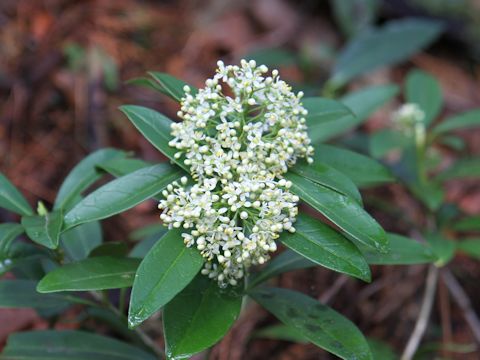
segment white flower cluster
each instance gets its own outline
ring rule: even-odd
[[[242,60],[241,66],[226,66],[219,60],[216,76],[206,81],[206,87],[194,95],[185,87],[186,96],[182,100],[178,116],[184,120],[171,126],[174,139],[168,144],[178,150],[175,157],[184,161],[196,182],[190,187],[186,177],[169,185],[163,193],[164,199],[160,201],[159,208],[163,210],[161,218],[169,227],[190,229],[182,235],[186,246],[195,246],[207,261],[201,273],[217,280],[220,286],[236,285],[251,265],[263,264],[277,247],[275,241],[283,230],[293,232],[299,198],[288,191],[292,183],[281,177],[300,157],[312,162],[313,148],[308,137],[305,117],[307,112],[301,105],[302,93],[295,95],[287,84],[278,78],[278,71],[272,70],[272,76],[266,76],[268,69],[264,65],[257,67],[255,62]]]
[[[425,113],[417,104],[413,103],[406,103],[401,106],[398,110],[393,113],[393,121],[399,130],[403,132],[406,136],[410,137],[414,137],[416,142],[417,146],[423,146],[425,142],[426,138],[426,129],[424,121],[425,119]]]
[[[178,115],[184,121],[172,125],[172,134],[175,138],[168,144],[179,150],[176,154],[177,159],[185,155],[185,164],[190,166],[192,174],[201,179],[207,177],[218,177],[224,184],[238,175],[257,176],[279,175],[286,172],[289,166],[293,165],[300,156],[312,161],[313,148],[308,137],[305,117],[308,112],[301,105],[302,93],[295,95],[287,84],[279,79],[277,70],[272,70],[272,76],[264,76],[268,71],[267,66],[256,66],[255,62],[242,60],[241,66],[232,65],[226,66],[219,60],[216,76],[206,81],[206,87],[193,96],[188,87],[184,88],[187,94],[183,100]],[[233,92],[233,97],[224,94],[223,87]]]
[[[425,116],[424,112],[417,104],[413,103],[406,103],[393,113],[393,120],[396,125],[402,130],[407,133],[412,134],[414,129],[417,124],[423,123]]]

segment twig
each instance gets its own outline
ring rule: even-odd
[[[449,269],[442,269],[442,277],[447,287],[456,303],[460,307],[463,312],[464,317],[471,329],[477,344],[480,344],[480,321],[474,310],[473,310],[471,302],[468,296],[462,287],[454,276]]]
[[[442,353],[445,358],[450,358],[450,353],[447,345],[452,343],[452,338],[451,315],[449,293],[443,278],[439,280],[438,287],[439,308],[441,319],[442,330],[443,346]]]
[[[419,315],[413,332],[408,341],[404,351],[401,357],[401,360],[411,360],[417,350],[421,340],[425,332],[431,312],[438,280],[439,270],[434,265],[430,265],[427,277],[424,297],[422,303]]]
[[[329,303],[332,299],[341,289],[346,283],[349,279],[348,277],[344,275],[340,275],[335,281],[331,287],[327,290],[319,297],[319,301],[324,304],[325,304]]]

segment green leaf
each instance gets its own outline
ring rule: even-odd
[[[377,11],[379,7],[379,0],[331,0],[330,3],[336,23],[339,25],[344,34],[350,37],[360,32],[371,25],[375,19]]]
[[[396,64],[406,60],[413,55],[433,42],[441,32],[443,27],[439,22],[430,20],[411,18],[396,20],[390,21],[381,27],[362,32],[351,41],[347,45],[340,53],[337,61],[334,67],[331,82],[337,87],[341,87],[356,76],[364,74],[378,68]]]
[[[185,85],[189,86],[191,90],[190,94],[194,95],[199,91],[193,86],[168,74],[159,72],[153,72],[147,72],[153,79],[158,87],[158,90],[171,98],[176,101],[180,103],[181,98],[185,96],[185,93],[183,89]]]
[[[325,98],[318,97],[304,98],[302,104],[308,111],[307,119],[308,133],[312,143],[316,143],[328,140],[336,136],[345,132],[350,128],[354,127],[359,122],[350,109],[341,103],[337,101]]]
[[[399,131],[394,130],[390,129],[385,129],[376,132],[370,136],[369,147],[369,151],[372,157],[377,158],[381,158],[388,154],[390,151],[395,150],[403,149],[411,144],[412,140],[407,137]]]
[[[323,144],[315,146],[315,160],[328,165],[343,173],[351,179],[357,186],[362,187],[371,186],[387,182],[392,182],[394,179],[389,170],[384,166],[375,160],[363,155],[341,148]]]
[[[41,294],[36,291],[37,282],[30,280],[0,280],[0,308],[31,308],[42,309],[64,307],[67,303],[69,298],[61,294]]]
[[[156,243],[145,257],[138,268],[133,286],[130,304],[129,315],[129,326],[133,327],[137,326],[155,312],[165,305],[190,283],[203,265],[203,259],[197,249],[193,248],[187,248],[184,244],[181,234],[185,230],[177,229],[169,231]]]
[[[223,337],[238,317],[242,302],[242,297],[234,294],[229,294],[230,289],[220,289],[217,282],[199,273],[192,282],[171,301],[166,305],[163,313],[164,331],[166,346],[166,353],[169,359],[185,359],[213,345]]]
[[[424,123],[428,125],[439,115],[443,101],[443,95],[439,84],[435,77],[423,71],[415,69],[408,73],[405,86],[405,94],[407,102],[417,104],[425,113]]]
[[[440,123],[431,130],[434,135],[440,135],[454,130],[458,130],[471,128],[480,126],[480,109],[476,109],[448,118]]]
[[[13,242],[5,252],[0,252],[0,275],[2,275],[13,270],[16,270],[16,276],[20,277],[17,271],[18,269],[22,269],[35,263],[39,264],[42,259],[46,259],[47,257],[46,253],[34,245],[22,242]]]
[[[281,324],[282,325],[275,325],[266,327],[254,332],[252,335],[255,338],[264,338],[276,340],[281,340],[294,342],[299,343],[308,343],[307,339],[297,331],[295,329],[285,325]]]
[[[150,250],[161,237],[167,232],[167,228],[164,228],[162,232],[160,232],[156,235],[152,235],[140,241],[131,251],[129,255],[130,257],[143,258],[145,257]]]
[[[182,171],[167,164],[161,164],[141,169],[116,179],[106,184],[87,196],[66,214],[64,218],[66,229],[85,223],[110,217],[131,208],[140,203],[154,196],[163,190],[169,184],[173,181],[179,179],[182,175]]]
[[[89,319],[94,319],[96,324],[101,323],[107,325],[109,329],[113,330],[114,334],[110,334],[110,336],[114,335],[119,335],[123,339],[127,340],[134,345],[138,345],[145,348],[145,344],[138,333],[130,330],[125,316],[119,316],[110,309],[106,308],[94,307],[93,306],[84,309],[85,312]]]
[[[31,240],[39,244],[47,247],[51,249],[57,248],[59,244],[60,234],[63,223],[63,215],[62,210],[56,210],[43,216],[38,215],[24,216],[22,217],[21,221],[26,233]]]
[[[21,215],[30,215],[34,213],[31,207],[27,201],[23,196],[9,180],[0,172],[0,207],[11,211]]]
[[[138,170],[142,168],[149,167],[155,164],[149,163],[139,159],[119,158],[115,158],[110,160],[97,164],[97,167],[103,170],[116,177],[123,176]]]
[[[430,247],[417,241],[405,237],[397,234],[387,233],[389,244],[389,251],[384,254],[368,250],[364,247],[360,247],[368,263],[374,265],[405,265],[429,263],[434,263],[437,259],[435,255]]]
[[[436,180],[441,181],[446,181],[454,179],[475,178],[480,178],[480,158],[469,158],[467,159],[462,159],[458,160],[451,166],[444,171],[437,175]]]
[[[409,183],[408,186],[414,195],[419,199],[432,211],[436,211],[442,204],[445,196],[444,191],[442,187],[439,183],[431,181],[425,184],[416,182],[414,183]]]
[[[252,288],[265,281],[280,274],[294,270],[308,268],[317,266],[317,264],[309,260],[302,255],[289,249],[287,249],[275,257],[271,260],[267,262],[266,266],[262,268],[259,272],[251,276],[248,282],[248,288]]]
[[[375,339],[369,338],[367,338],[368,343],[374,360],[396,360],[400,357],[398,357],[387,343]]]
[[[364,337],[357,327],[349,320],[330,308],[309,297],[297,292],[289,290],[276,288],[259,288],[251,291],[249,294],[257,302],[264,307],[286,325],[290,327],[296,331],[314,344],[338,356],[343,359],[352,359],[363,360],[372,359],[369,347]]]
[[[58,268],[48,273],[38,284],[37,291],[44,293],[63,291],[84,291],[101,290],[123,288],[132,286],[135,273],[140,261],[138,259],[102,256],[84,259],[78,262],[68,264]]]
[[[136,77],[138,78],[133,78],[128,80],[124,83],[131,85],[143,87],[147,88],[151,90],[163,92],[160,86],[153,80],[149,78],[143,77]]]
[[[287,173],[285,177],[293,183],[291,190],[304,201],[324,215],[328,219],[350,236],[361,243],[376,250],[381,251],[386,250],[387,240],[386,234],[379,224],[357,203],[349,198],[323,186],[312,182],[293,173]]]
[[[155,360],[155,356],[133,346],[111,338],[81,331],[65,330],[60,331],[50,330],[45,330],[41,331],[33,331],[17,333],[10,335],[8,339],[7,344],[2,353],[0,359],[35,360],[83,360],[87,359],[94,360]]]
[[[466,144],[464,139],[462,137],[453,135],[443,135],[439,140],[439,144],[447,146],[454,150],[458,151],[462,151],[466,148]]]
[[[330,166],[317,161],[311,164],[307,164],[304,162],[299,162],[290,170],[293,172],[316,183],[320,184],[336,191],[353,199],[361,204],[362,200],[360,193],[355,185],[347,176]]]
[[[467,239],[462,241],[457,244],[457,248],[467,254],[477,259],[480,259],[480,239]]]
[[[0,258],[8,256],[10,246],[14,240],[24,232],[23,228],[20,224],[14,223],[4,223],[0,225]]]
[[[96,247],[90,252],[89,257],[109,256],[116,257],[125,257],[127,254],[129,249],[128,248],[127,243],[123,242],[114,242],[110,241],[112,242],[107,242]]]
[[[171,131],[171,127],[172,121],[165,116],[154,110],[145,107],[133,105],[125,105],[120,107],[121,110],[148,141],[172,161],[188,172],[189,168],[184,164],[183,160],[174,158],[174,154],[178,151],[174,148],[169,146],[169,141],[172,140]]]
[[[473,231],[480,231],[480,215],[476,215],[478,216],[470,216],[459,220],[454,223],[453,228],[458,231],[462,231],[466,232]]]
[[[356,116],[359,124],[365,120],[384,104],[398,94],[399,90],[398,85],[387,84],[385,85],[379,85],[366,87],[354,92],[349,93],[341,98],[341,102],[349,108]]]
[[[427,234],[426,238],[438,260],[435,263],[436,266],[443,266],[449,263],[452,258],[454,257],[456,248],[456,243],[443,237],[441,234],[434,233],[432,234]]]
[[[100,222],[96,221],[82,224],[66,231],[61,234],[61,245],[70,259],[77,261],[87,258],[91,250],[100,245],[103,240]]]
[[[365,281],[371,281],[371,275],[369,266],[356,246],[337,232],[328,226],[317,220],[304,215],[299,215],[294,225],[297,232],[282,235],[280,239],[283,244],[317,264],[321,265],[329,269],[353,276]]]
[[[93,184],[102,177],[102,174],[96,170],[96,165],[111,159],[125,157],[125,152],[110,148],[106,148],[97,151],[89,155],[76,165],[66,178],[61,186],[54,204],[54,209],[70,209],[75,203],[79,196]]]

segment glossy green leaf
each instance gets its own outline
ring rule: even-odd
[[[197,249],[193,248],[187,248],[184,244],[181,234],[185,230],[177,229],[169,231],[156,243],[145,257],[141,263],[136,274],[131,297],[129,312],[129,326],[134,327],[138,325],[169,302],[176,295],[188,285],[198,272],[203,264],[203,259]]]
[[[308,115],[306,116],[309,136],[313,143],[325,141],[345,132],[350,128],[355,126],[358,122],[352,111],[340,102],[330,99],[318,97],[304,98],[302,104],[308,111]]]
[[[376,132],[370,136],[369,143],[369,151],[372,157],[377,158],[382,158],[390,152],[394,150],[399,150],[403,149],[411,144],[413,140],[407,137],[399,131],[391,129],[385,129]]]
[[[155,164],[149,163],[139,159],[125,158],[116,158],[98,164],[97,167],[103,170],[116,177],[123,176],[138,170],[142,168],[149,167]]]
[[[369,27],[375,20],[377,11],[380,3],[378,0],[331,0],[330,3],[336,21],[345,35],[349,36],[349,37],[354,35]]]
[[[463,252],[477,259],[480,259],[480,239],[467,239],[462,241],[457,244],[457,248]]]
[[[408,73],[405,86],[405,97],[408,102],[417,104],[425,113],[424,123],[428,125],[439,115],[443,101],[442,91],[438,82],[435,77],[421,70],[415,69]]]
[[[196,94],[198,90],[193,86],[168,74],[159,72],[152,72],[154,71],[148,73],[153,79],[158,87],[159,91],[160,91],[174,100],[180,103],[181,98],[185,96],[184,86],[187,85],[190,87],[192,95]]]
[[[428,234],[426,237],[427,240],[437,258],[435,265],[439,266],[443,266],[449,263],[454,256],[456,248],[456,243],[443,237],[441,234]]]
[[[400,235],[391,233],[387,233],[389,244],[389,251],[386,253],[380,253],[368,250],[364,247],[360,247],[368,263],[374,265],[405,265],[429,263],[434,263],[437,259],[431,248],[427,245]]]
[[[291,327],[282,324],[280,325],[274,325],[266,327],[254,332],[252,336],[255,338],[264,338],[276,340],[281,340],[294,342],[299,343],[308,343],[308,340],[301,334],[298,331]]]
[[[371,281],[371,273],[368,265],[361,253],[354,244],[342,236],[342,235],[320,221],[305,215],[299,215],[294,225],[297,232],[284,234],[279,238],[283,244],[312,261],[329,269],[356,277],[365,281]]]
[[[46,293],[62,291],[82,291],[101,290],[123,288],[132,286],[135,273],[140,262],[138,259],[101,256],[86,259],[59,267],[47,274],[38,284],[37,290],[42,293]]]
[[[47,247],[51,249],[54,249],[58,247],[60,238],[60,234],[63,223],[63,214],[61,210],[56,210],[43,216],[37,215],[23,216],[21,220],[22,225],[24,228],[26,233],[31,240],[39,244]]]
[[[168,164],[161,164],[141,169],[116,179],[106,184],[87,196],[65,215],[64,221],[67,229],[84,223],[102,219],[109,217],[129,209],[161,192],[165,187],[173,181],[179,179],[183,173],[180,169],[172,167]]]
[[[291,290],[276,288],[257,288],[248,293],[257,302],[264,307],[286,325],[290,327],[296,331],[314,344],[338,356],[343,359],[355,360],[371,360],[372,356],[370,352],[369,347],[364,337],[357,327],[349,320],[329,307],[320,303],[316,300],[300,293]]]
[[[21,215],[28,215],[33,214],[33,210],[27,201],[23,196],[9,180],[0,172],[0,207],[11,211]]]
[[[475,178],[480,178],[480,158],[470,158],[468,159],[462,159],[458,160],[451,166],[444,171],[437,175],[436,180],[441,181],[446,181],[454,179]]]
[[[349,108],[356,116],[359,123],[364,121],[378,109],[398,94],[399,90],[398,86],[390,84],[380,85],[366,87],[361,89],[347,94],[341,98],[341,102]]]
[[[476,109],[448,118],[440,123],[432,129],[433,134],[438,135],[446,133],[454,130],[458,130],[471,128],[480,126],[480,109]]]
[[[291,190],[304,201],[322,214],[350,236],[361,243],[374,249],[381,251],[386,251],[387,239],[386,234],[379,224],[356,202],[345,196],[323,186],[312,182],[293,173],[289,173],[285,175],[293,184]]]
[[[125,105],[120,107],[120,109],[149,142],[154,146],[173,162],[175,163],[185,170],[190,171],[184,163],[182,159],[176,159],[174,156],[177,151],[175,148],[169,146],[169,141],[172,141],[171,130],[172,121],[165,116],[155,110],[140,106],[132,105]]]
[[[109,256],[114,257],[123,257],[127,255],[128,251],[128,246],[126,242],[114,242],[110,241],[102,244],[96,247],[90,252],[89,257]]]
[[[33,331],[17,333],[10,335],[8,339],[7,344],[0,356],[0,359],[9,360],[86,360],[155,360],[155,356],[131,345],[122,342],[109,337],[94,334],[81,331],[65,330],[60,331],[52,330],[45,330],[41,331]]]
[[[64,307],[68,302],[68,297],[61,294],[41,294],[36,291],[37,282],[30,280],[0,280],[0,308],[31,308],[42,309]]]
[[[369,72],[378,68],[395,64],[404,61],[433,42],[442,31],[442,26],[439,22],[431,20],[411,18],[396,20],[390,21],[381,27],[362,32],[350,41],[347,45],[340,53],[337,61],[334,67],[331,82],[337,87],[342,86],[355,77]]]
[[[271,278],[286,272],[317,266],[317,264],[309,260],[302,255],[289,249],[287,249],[280,254],[276,256],[265,265],[261,270],[250,277],[248,283],[248,287],[252,288],[265,281]]]
[[[7,256],[9,248],[14,240],[24,232],[23,228],[20,224],[14,223],[4,223],[0,225],[0,258]]]
[[[163,313],[164,331],[166,346],[166,353],[169,359],[186,359],[199,352],[212,346],[222,338],[236,320],[240,312],[243,297],[232,293],[232,289],[220,289],[217,282],[199,273],[193,281],[171,301],[166,305]]]
[[[360,193],[354,183],[344,174],[330,166],[317,161],[311,164],[303,162],[298,162],[290,171],[295,173],[316,183],[320,184],[336,191],[342,194],[350,197],[361,204],[362,200]]]
[[[109,148],[105,148],[97,151],[89,155],[76,165],[68,175],[61,186],[54,204],[54,209],[70,209],[78,198],[85,190],[102,177],[102,174],[96,169],[96,165],[111,159],[125,157],[125,152]]]
[[[387,182],[393,182],[394,178],[386,167],[375,160],[355,152],[341,148],[323,144],[315,146],[315,153],[314,160],[327,164],[348,176],[357,186],[362,187],[371,186]]]
[[[101,244],[103,240],[100,222],[96,221],[85,223],[70,229],[61,234],[61,245],[70,259],[74,261],[81,260],[88,257],[90,251]]]
[[[464,232],[473,231],[480,231],[480,215],[476,215],[478,216],[472,216],[466,217],[457,221],[453,224],[453,228],[458,231],[466,231]]]

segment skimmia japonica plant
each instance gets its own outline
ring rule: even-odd
[[[32,307],[53,322],[67,308],[77,303],[87,308],[85,316],[106,323],[123,341],[83,331],[35,331],[11,335],[2,356],[6,359],[53,352],[65,357],[151,359],[164,356],[140,325],[159,311],[162,317],[150,320],[163,323],[166,358],[185,359],[216,344],[253,300],[270,312],[294,334],[344,359],[374,359],[374,348],[351,321],[339,313],[305,294],[273,286],[275,277],[290,270],[320,266],[367,282],[371,280],[370,265],[389,265],[431,263],[432,270],[447,264],[457,249],[478,257],[480,241],[469,239],[459,243],[446,239],[446,235],[479,230],[479,218],[462,218],[460,213],[447,210],[443,197],[442,184],[452,178],[475,176],[479,173],[478,160],[462,159],[445,170],[435,167],[438,142],[462,152],[462,140],[450,131],[480,124],[478,109],[432,125],[441,108],[441,95],[435,78],[416,70],[407,77],[405,103],[392,117],[392,127],[370,137],[371,156],[381,159],[393,149],[402,153],[397,162],[385,164],[332,143],[324,144],[366,120],[370,114],[399,92],[394,84],[365,88],[335,100],[298,94],[280,78],[277,70],[269,71],[266,66],[243,60],[239,65],[226,65],[220,61],[214,75],[201,90],[160,72],[133,82],[155,89],[179,102],[177,123],[153,109],[134,105],[121,106],[121,111],[154,147],[171,161],[153,165],[117,149],[99,149],[75,166],[63,183],[51,210],[40,203],[36,212],[3,174],[0,178],[0,206],[21,216],[21,222],[0,224],[0,271],[14,273],[14,279],[0,280],[0,307]],[[364,210],[360,188],[380,185],[398,179],[424,204],[435,227],[419,228],[425,243],[386,231]],[[139,242],[131,249],[123,242],[103,241],[100,221],[125,211],[148,199],[156,199],[159,210],[159,223],[131,234]],[[109,173],[116,178],[90,192],[92,185]],[[306,204],[320,215],[306,214],[300,204]]]

